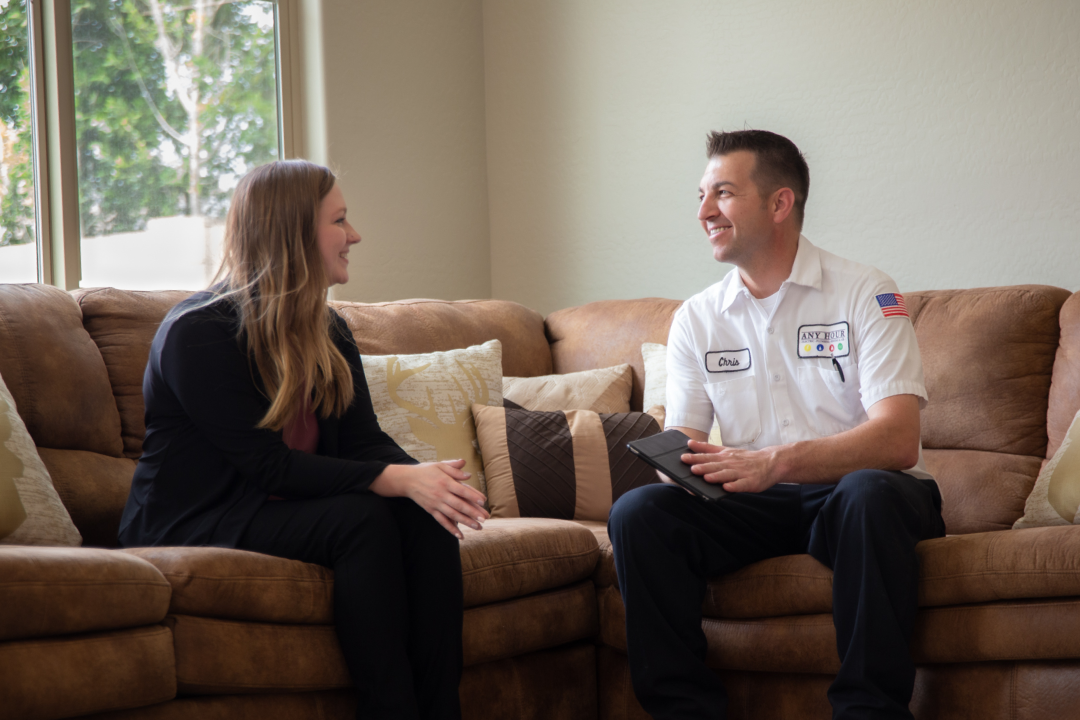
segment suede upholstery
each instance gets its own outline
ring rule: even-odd
[[[40,285],[0,286],[0,370],[87,547],[73,549],[0,547],[0,714],[5,718],[97,717],[102,720],[217,718],[351,718],[356,708],[333,628],[332,571],[304,563],[223,548],[151,548],[111,550],[144,432],[141,381],[151,338],[170,307],[189,293],[92,289],[68,293]],[[912,708],[919,720],[1068,718],[1080,702],[1080,529],[1071,526],[1011,531],[1039,470],[1056,449],[1080,404],[1080,296],[1044,285],[905,294],[923,355],[930,400],[922,415],[926,462],[940,484],[949,536],[920,544],[919,614],[912,650],[920,666]],[[465,718],[637,719],[646,717],[634,697],[627,672],[623,608],[604,522],[517,518],[489,521],[481,532],[465,529],[461,546],[465,601],[462,703]],[[805,554],[768,560],[708,582],[702,604],[709,663],[728,684],[731,719],[830,718],[826,690],[839,664],[831,615],[832,572]],[[677,300],[600,301],[542,316],[508,301],[413,300],[380,304],[332,303],[346,319],[364,354],[442,351],[498,338],[503,344],[503,375],[525,377],[629,364],[633,371],[632,410],[642,410],[642,342],[665,342]]]

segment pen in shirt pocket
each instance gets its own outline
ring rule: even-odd
[[[844,374],[841,366],[836,358],[832,358],[832,362],[836,369],[842,382],[846,382]]]

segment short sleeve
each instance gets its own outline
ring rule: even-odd
[[[858,293],[855,312],[860,330],[855,339],[857,344],[862,406],[868,411],[872,405],[887,397],[906,394],[918,396],[921,408],[926,406],[928,398],[925,386],[921,358],[913,325],[905,309],[901,312],[893,310],[886,314],[878,297],[894,295],[901,301],[899,306],[891,305],[891,298],[885,297],[886,307],[903,307],[902,298],[895,283],[882,273],[874,273],[864,292]]]
[[[688,427],[708,434],[713,423],[714,409],[705,389],[705,375],[700,352],[695,341],[693,324],[688,303],[684,303],[675,314],[669,333],[667,355],[666,417],[665,425],[669,427]]]

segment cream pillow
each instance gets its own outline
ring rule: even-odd
[[[1039,474],[1026,502],[1024,516],[1014,523],[1014,529],[1060,525],[1080,524],[1080,440],[1080,411],[1074,418],[1060,446]]]
[[[81,546],[82,539],[57,493],[50,477],[37,452],[36,447],[15,407],[15,401],[0,377],[0,526],[11,531],[0,543],[18,545]],[[17,520],[21,514],[25,519]]]
[[[632,369],[628,363],[611,367],[570,373],[525,378],[504,377],[502,383],[503,397],[515,403],[526,410],[539,411],[589,410],[598,413],[624,413],[630,411],[630,398],[632,387]]]
[[[666,408],[666,388],[667,382],[666,345],[654,343],[643,343],[641,348],[644,364],[644,380],[643,409],[649,414],[656,418],[661,428],[665,428]],[[714,445],[722,445],[722,440],[717,421],[714,416],[713,424],[707,441]]]
[[[466,462],[465,471],[473,474],[468,483],[484,493],[486,488],[471,408],[473,404],[502,406],[502,377],[501,344],[497,339],[482,344],[463,349],[414,355],[364,355],[362,359],[374,409],[382,429],[411,456],[422,462],[463,458]]]

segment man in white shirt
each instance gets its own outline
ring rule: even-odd
[[[692,437],[683,460],[708,481],[721,484],[731,495],[710,503],[667,483],[627,492],[612,508],[609,529],[626,616],[629,661],[635,693],[654,718],[724,718],[727,695],[718,677],[705,666],[706,640],[700,624],[706,580],[769,557],[807,552],[834,571],[833,611],[841,669],[828,694],[836,718],[913,718],[908,709],[916,672],[908,650],[917,604],[917,541],[944,535],[939,490],[921,460],[919,412],[926,400],[920,356],[903,298],[885,274],[818,249],[800,234],[810,175],[801,153],[789,139],[761,130],[709,134],[698,216],[712,246],[714,259],[736,266],[722,281],[684,302],[674,318],[668,344],[667,424]],[[725,446],[706,443],[714,414]]]

